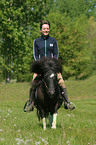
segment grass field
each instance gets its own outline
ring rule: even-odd
[[[36,115],[36,109],[32,112],[31,113],[27,113],[23,112],[23,108],[24,104],[28,97],[30,85],[29,83],[12,83],[8,84],[2,83],[0,85],[0,145],[53,145],[96,145],[96,75],[95,75],[91,77],[83,81],[83,80],[79,81],[75,81],[71,79],[65,82],[69,96],[70,101],[71,101],[76,104],[76,109],[72,111],[66,110],[64,110],[63,106],[59,109],[58,113],[57,122],[57,129],[55,130],[49,128],[49,123],[47,119],[47,130],[43,132],[42,125],[42,120],[40,123]]]

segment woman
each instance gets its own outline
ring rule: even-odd
[[[50,25],[49,21],[42,21],[42,19],[40,25],[41,37],[38,38],[34,40],[33,47],[33,53],[35,61],[39,60],[44,57],[50,57],[58,59],[58,47],[57,42],[55,38],[49,36],[50,29]],[[64,81],[60,72],[59,74],[58,72],[57,77],[59,81],[59,85],[61,86],[62,90],[62,97],[64,101],[64,107],[65,109],[69,109],[71,110],[75,109],[75,105],[69,102],[66,87],[64,83]],[[30,89],[30,93],[29,98],[30,101],[28,105],[24,110],[26,112],[32,111],[33,109],[34,102],[35,100],[35,93],[36,85],[38,81],[38,79],[35,79],[37,75],[38,74],[34,74],[33,77],[32,85]]]

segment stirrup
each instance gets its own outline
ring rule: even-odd
[[[34,106],[33,108],[34,104],[34,102],[32,102],[29,100],[27,100],[25,104],[23,109],[25,113],[26,112],[29,112],[34,110]]]
[[[70,102],[69,102],[65,104],[64,102],[64,108],[67,109],[72,110],[76,108],[74,103]]]
[[[29,103],[24,110],[24,112],[29,112],[34,110],[34,102],[30,103]]]
[[[25,106],[28,106],[29,102],[31,101],[29,100],[28,99],[25,103],[23,110],[27,107]]]

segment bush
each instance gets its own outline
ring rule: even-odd
[[[17,76],[17,82],[31,82],[33,77],[33,74],[28,74],[30,73],[24,74],[19,73]]]

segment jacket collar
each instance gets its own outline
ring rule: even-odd
[[[42,33],[41,36],[41,38],[45,40],[46,40],[50,37],[49,34],[46,36],[45,37]]]

